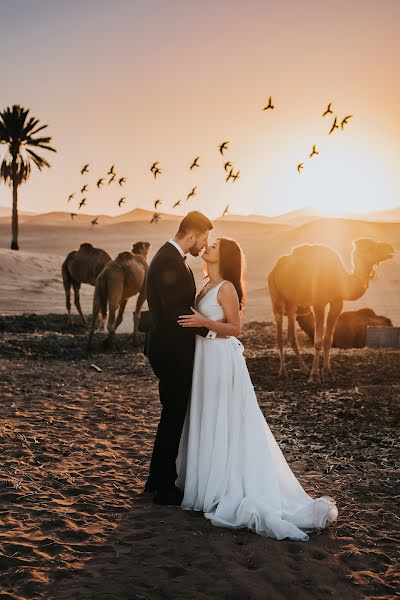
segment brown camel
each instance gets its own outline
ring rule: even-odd
[[[84,242],[80,245],[79,250],[70,252],[67,256],[62,265],[62,276],[66,299],[66,306],[68,313],[69,322],[71,323],[71,308],[70,291],[72,285],[74,292],[74,302],[83,323],[87,323],[80,306],[80,287],[83,282],[94,286],[98,275],[107,263],[112,260],[109,254],[103,250],[92,246],[92,244]]]
[[[150,246],[149,242],[136,242],[132,248],[132,252],[122,252],[117,255],[116,259],[109,262],[103,269],[96,280],[93,302],[93,309],[88,340],[88,349],[90,349],[98,315],[100,311],[104,320],[106,317],[108,304],[109,314],[107,327],[109,334],[106,343],[112,343],[114,339],[116,330],[122,321],[124,312],[128,299],[134,295],[139,294],[133,316],[134,326],[133,337],[135,343],[140,343],[138,325],[143,304],[146,299],[145,282],[148,267],[147,256]],[[117,319],[115,317],[117,308],[118,312]]]
[[[298,359],[301,370],[305,373],[310,373],[301,356],[298,345],[295,326],[296,311],[298,306],[311,306],[315,317],[314,358],[309,383],[320,382],[319,359],[323,347],[324,354],[323,373],[324,378],[330,374],[330,352],[335,324],[342,310],[344,300],[356,300],[364,294],[370,282],[375,276],[379,263],[394,256],[394,248],[388,243],[376,242],[370,239],[360,239],[353,242],[352,258],[353,272],[349,274],[338,254],[332,248],[318,244],[297,246],[290,255],[280,257],[268,277],[268,285],[277,327],[277,340],[280,356],[279,376],[288,377],[284,361],[282,328],[284,313],[288,318],[288,338]],[[327,304],[330,305],[324,335],[325,308]]]
[[[354,311],[348,311],[341,313],[338,319],[334,330],[333,337],[332,347],[345,348],[361,348],[366,346],[367,326],[374,326],[393,327],[393,325],[390,319],[384,316],[378,315],[370,308],[364,308]],[[303,331],[308,335],[311,340],[314,340],[314,316],[311,309],[301,307],[301,313],[296,315],[296,319]]]

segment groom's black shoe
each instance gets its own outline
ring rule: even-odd
[[[175,486],[165,489],[160,489],[156,491],[153,497],[153,502],[157,504],[163,505],[176,506],[180,506],[184,497],[184,493]]]

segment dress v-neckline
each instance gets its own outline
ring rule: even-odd
[[[196,301],[196,305],[197,305],[213,290],[219,287],[226,280],[223,280],[208,290],[201,298],[197,297]],[[199,297],[201,294],[201,292],[199,292]]]

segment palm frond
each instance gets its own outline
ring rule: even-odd
[[[34,152],[28,148],[26,149],[27,153],[29,153],[32,157],[39,170],[41,170],[43,166],[51,167],[50,166],[50,164],[42,157],[41,157]]]

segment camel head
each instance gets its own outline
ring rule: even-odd
[[[147,258],[148,251],[150,247],[150,243],[148,242],[144,242],[140,241],[135,243],[134,243],[132,247],[132,253],[134,254],[141,255],[145,258]]]
[[[394,249],[390,244],[383,242],[377,242],[368,238],[353,241],[353,253],[354,273],[361,279],[365,281],[370,281],[375,278],[379,263],[392,258],[395,253]]]

